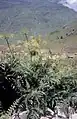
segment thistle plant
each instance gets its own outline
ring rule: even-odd
[[[62,101],[64,103],[65,100],[68,100],[69,105],[71,104],[69,103],[72,96],[73,94],[74,96],[72,99],[74,103],[75,101],[74,107],[77,106],[76,99],[74,93],[76,94],[77,90],[77,71],[76,66],[77,64],[74,65],[74,62],[71,60],[70,62],[68,58],[64,60],[65,59],[57,59],[53,60],[53,59],[46,58],[46,60],[43,60],[42,55],[40,50],[40,46],[41,42],[40,38],[38,38],[32,37],[30,41],[26,33],[25,35],[25,41],[23,41],[22,45],[24,48],[23,57],[18,57],[17,54],[11,57],[8,58],[6,62],[1,62],[0,67],[0,76],[1,76],[0,80],[0,84],[2,84],[1,89],[4,90],[4,89],[7,90],[8,88],[5,82],[6,82],[9,84],[10,88],[10,90],[13,89],[17,95],[15,97],[8,107],[8,109],[3,108],[2,110],[6,111],[4,112],[11,116],[11,113],[19,112],[23,111],[27,111],[28,113],[27,119],[32,119],[30,118],[36,119],[40,118],[41,115],[45,116],[46,112],[46,109],[49,108],[53,110],[54,111],[56,105]],[[13,55],[11,49],[9,42],[7,37],[5,37],[6,40],[11,54],[9,55]],[[25,51],[26,52],[25,48],[27,47],[28,49],[27,56],[24,55]],[[37,50],[37,55],[36,53],[32,53],[33,51],[36,52]],[[34,56],[35,58],[35,59],[33,58]],[[30,56],[32,57],[27,57]],[[67,67],[66,65],[67,63]]]

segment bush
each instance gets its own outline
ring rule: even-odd
[[[28,113],[28,117],[26,118],[30,119],[33,118],[38,119],[41,115],[45,115],[48,107],[54,111],[54,109],[57,104],[66,100],[69,104],[70,106],[70,100],[72,96],[76,91],[77,93],[77,81],[76,64],[74,66],[74,61],[68,59],[68,58],[64,60],[65,59],[60,59],[60,58],[55,60],[47,58],[44,60],[43,55],[42,57],[41,53],[37,47],[39,53],[34,55],[29,54],[33,51],[32,47],[29,45],[28,49],[29,51],[26,57],[24,54],[22,59],[20,56],[22,55],[18,56],[16,56],[13,54],[10,58],[8,53],[8,59],[6,56],[7,60],[6,58],[3,64],[2,62],[0,65],[0,77],[2,85],[4,86],[6,85],[5,91],[6,90],[8,89],[6,82],[5,84],[6,80],[7,82],[10,87],[10,89],[14,90],[16,95],[15,97],[8,106],[6,110],[3,106],[3,111],[6,111],[7,114],[11,116],[13,113],[22,111],[26,110]],[[77,106],[76,99],[75,101],[75,105]],[[8,93],[7,97],[9,97],[9,94],[11,93]],[[35,40],[34,38],[33,42]],[[36,51],[35,48],[34,51]],[[74,100],[73,97],[72,99]],[[8,108],[8,112],[7,110]],[[28,41],[27,42],[28,44]],[[30,48],[31,47],[31,50]],[[29,57],[30,56],[32,57]],[[2,90],[3,92],[3,89]],[[6,101],[7,103],[7,100]]]

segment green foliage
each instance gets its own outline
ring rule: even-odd
[[[9,119],[10,117],[8,115],[4,114],[0,117],[0,119]]]
[[[5,61],[0,63],[0,74],[1,78],[0,79],[0,83],[2,83],[3,87],[5,82],[7,80],[12,90],[13,89],[16,93],[17,95],[11,104],[9,105],[8,110],[3,109],[7,114],[7,115],[11,116],[13,113],[22,111],[26,110],[28,113],[27,119],[39,119],[40,116],[46,114],[46,111],[48,107],[54,111],[55,106],[59,103],[63,102],[64,104],[65,100],[70,106],[71,99],[73,104],[74,102],[74,107],[77,106],[76,100],[77,100],[76,96],[75,97],[74,92],[76,95],[77,90],[77,74],[76,63],[75,66],[72,60],[70,64],[67,62],[70,62],[69,59],[64,60],[66,61],[60,59],[56,60],[50,59],[43,60],[41,55],[37,55],[29,57],[27,56],[23,56],[22,61],[19,56],[19,58],[14,56],[15,57],[9,57],[9,54],[6,61],[6,58]],[[34,40],[33,38],[34,43],[38,43]],[[1,119],[5,118],[3,117],[1,117]],[[65,65],[68,64],[67,66]],[[6,89],[7,91],[7,86]],[[28,53],[30,53],[29,51]]]

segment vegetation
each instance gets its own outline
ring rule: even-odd
[[[0,108],[0,115],[1,115],[0,119],[6,119],[10,116],[16,112],[28,111],[27,112],[27,119],[39,119],[42,115],[46,115],[47,108],[49,108],[53,110],[53,112],[56,105],[61,103],[67,105],[71,105],[76,108],[77,104],[77,64],[75,60],[67,58],[63,59],[60,58],[60,57],[53,60],[52,55],[50,52],[45,56],[41,53],[40,44],[45,42],[41,41],[40,37],[36,38],[32,37],[31,41],[30,39],[29,41],[26,33],[25,35],[26,37],[26,41],[24,41],[16,46],[10,46],[7,38],[5,37],[4,37],[7,42],[9,50],[5,57],[4,56],[4,60],[1,61],[0,66],[0,95],[1,93],[0,100],[1,103]],[[23,52],[17,52],[17,50],[18,46],[22,47]],[[25,54],[26,52],[26,56]],[[2,95],[3,93],[3,97]]]

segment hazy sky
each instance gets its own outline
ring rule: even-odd
[[[70,8],[77,12],[77,0],[61,0],[60,3],[61,3],[65,6]]]

